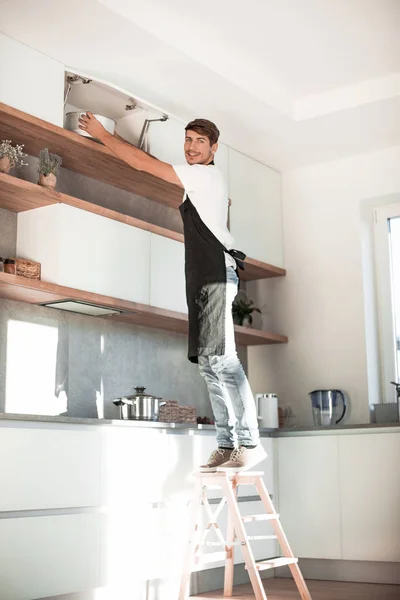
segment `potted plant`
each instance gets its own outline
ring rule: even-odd
[[[0,147],[0,172],[5,173],[9,173],[10,169],[16,166],[23,166],[28,165],[23,160],[27,155],[22,150],[25,145],[17,145],[13,146],[11,140],[2,140]]]
[[[253,322],[253,318],[252,313],[255,312],[262,313],[258,308],[254,307],[254,303],[246,297],[245,299],[237,299],[233,302],[232,309],[233,319],[235,324],[240,325],[247,325],[251,326]]]
[[[40,151],[39,160],[39,164],[38,168],[39,172],[39,185],[46,187],[55,188],[57,179],[57,175],[59,171],[62,161],[61,157],[56,154],[50,153],[47,148]]]

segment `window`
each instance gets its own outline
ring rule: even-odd
[[[58,326],[32,323],[10,319],[8,323],[7,332],[6,385],[6,398],[5,411],[18,414],[59,415],[67,410],[66,396],[62,392],[57,399],[55,394],[58,333]]]
[[[384,395],[383,402],[389,402],[395,401],[395,393],[394,386],[389,383],[393,381],[400,382],[400,204],[396,203],[374,209],[376,272],[378,292],[379,331],[382,365],[382,374]]]

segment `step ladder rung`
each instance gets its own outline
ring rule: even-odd
[[[221,546],[225,547],[228,545],[226,544],[227,543],[206,541],[201,543],[200,542],[199,546],[205,546],[212,547],[217,546],[221,547]]]
[[[198,545],[200,546],[204,546],[213,547],[217,546],[221,547],[222,546],[228,548],[232,547],[233,546],[240,546],[242,542],[238,541],[234,541],[236,542],[223,542],[225,543],[217,542],[203,542]]]
[[[242,520],[244,523],[249,522],[267,520],[272,520],[279,519],[279,514],[275,513],[273,514],[266,514],[250,515],[244,516],[243,515]]]
[[[203,489],[210,490],[217,490],[221,491],[221,485],[206,485],[208,486],[203,486]]]
[[[223,547],[241,546],[242,544],[240,541],[228,542],[223,543],[217,542],[206,541],[199,543],[199,546],[216,547],[220,546],[218,547],[225,546]],[[278,536],[274,535],[256,535],[252,536],[247,536],[247,539],[252,541],[259,540],[276,540]]]
[[[256,569],[259,571],[281,567],[286,565],[295,564],[298,562],[298,558],[280,557],[267,560],[258,562],[255,563]]]
[[[273,540],[277,539],[277,536],[275,535],[259,535],[251,536],[247,535],[247,539],[250,540]]]

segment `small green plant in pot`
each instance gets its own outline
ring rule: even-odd
[[[38,166],[39,174],[39,185],[46,187],[55,188],[57,177],[62,161],[61,157],[56,154],[50,153],[47,148],[40,151],[39,160],[39,168]]]
[[[235,324],[240,325],[247,325],[251,326],[253,322],[253,318],[252,313],[255,312],[262,313],[258,308],[254,307],[254,303],[246,297],[245,299],[237,299],[233,302],[232,309],[233,319]]]
[[[10,169],[16,166],[25,166],[29,163],[25,163],[23,160],[27,155],[22,150],[25,145],[14,145],[13,147],[11,140],[2,140],[0,144],[0,172],[5,173],[9,173]]]

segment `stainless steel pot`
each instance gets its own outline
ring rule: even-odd
[[[113,401],[114,404],[120,408],[120,419],[126,419],[156,421],[158,421],[159,407],[167,404],[162,399],[145,393],[145,387],[134,387],[136,393],[134,395],[121,397]]]
[[[82,136],[87,137],[94,139],[90,134],[79,128],[79,120],[80,116],[86,114],[86,111],[67,112],[65,119],[65,128],[78,134]],[[115,125],[115,120],[96,114],[94,115],[110,134],[114,135]]]

